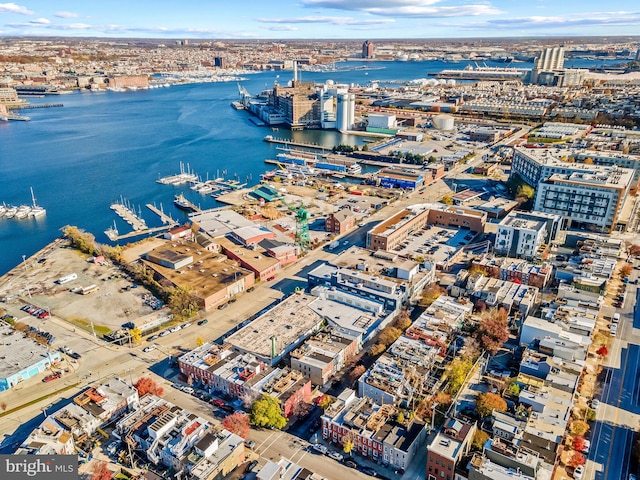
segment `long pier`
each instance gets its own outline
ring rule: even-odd
[[[63,107],[64,106],[61,102],[56,104],[29,104],[21,105],[11,108],[14,110],[28,109],[47,108]]]
[[[146,230],[147,226],[143,219],[140,218],[128,208],[122,204],[116,203],[111,205],[111,209],[119,216],[133,227],[134,231],[142,230]]]
[[[177,223],[173,218],[166,214],[161,210],[151,204],[146,204],[146,207],[153,212],[159,216],[161,220],[164,224],[173,225]]]
[[[290,140],[276,138],[270,135],[266,135],[263,140],[267,142],[272,143],[287,145],[294,146],[301,148],[305,148],[314,150],[331,151],[330,147],[323,146],[315,144],[309,144],[297,142],[294,142]]]
[[[161,232],[172,227],[169,225],[165,225],[163,226],[151,228],[147,228],[143,230],[132,231],[128,233],[116,236],[116,240],[121,240],[130,238],[138,236],[151,234]]]

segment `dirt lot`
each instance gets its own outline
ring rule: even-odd
[[[97,333],[103,333],[107,330],[116,330],[127,321],[134,321],[140,317],[155,313],[150,306],[145,305],[144,297],[151,294],[143,287],[131,288],[133,284],[120,270],[109,263],[100,265],[88,261],[89,257],[71,248],[66,248],[63,243],[45,253],[28,259],[0,280],[0,298],[6,298],[8,310],[16,309],[27,303],[51,310],[54,315],[77,325],[93,322]],[[85,287],[96,285],[98,290],[87,295],[71,292],[72,289]],[[55,280],[74,272],[78,278],[60,286]]]

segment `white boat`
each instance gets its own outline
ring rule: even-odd
[[[28,217],[31,211],[31,207],[27,205],[21,205],[17,210],[15,214],[15,218],[18,219],[23,219]]]
[[[11,207],[7,207],[7,209],[5,213],[5,217],[11,219],[9,218],[14,218],[19,208],[10,206]]]
[[[35,199],[34,193],[32,187],[30,187],[32,202],[31,210],[29,214],[31,216],[35,218],[37,218],[42,216],[46,214],[46,209],[43,207],[37,205]]]

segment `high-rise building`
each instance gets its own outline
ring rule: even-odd
[[[214,66],[217,67],[224,69],[227,67],[227,61],[225,57],[214,57]]]
[[[540,56],[535,60],[534,69],[538,71],[550,71],[561,70],[564,65],[564,51],[563,47],[557,47],[553,48],[547,48],[543,50]]]
[[[375,47],[374,43],[369,40],[368,40],[363,43],[362,48],[362,58],[370,59],[375,57]]]
[[[555,72],[563,70],[564,62],[564,47],[556,47],[552,48],[547,48],[542,51],[539,57],[536,58],[534,62],[534,67],[532,73],[532,83],[538,83],[540,78],[546,78],[550,76],[541,75],[542,73],[551,72]]]

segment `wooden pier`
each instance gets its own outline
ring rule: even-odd
[[[158,215],[164,224],[173,225],[177,224],[178,222],[173,219],[173,218],[166,214],[160,209],[151,204],[146,204],[146,207],[154,213]]]

